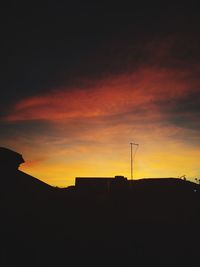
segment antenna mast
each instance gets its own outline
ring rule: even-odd
[[[139,145],[140,144],[137,144],[132,142],[130,143],[131,147],[131,180],[133,180],[133,160],[135,157],[136,152]],[[133,153],[133,145],[138,147],[136,148],[135,152],[133,156]]]

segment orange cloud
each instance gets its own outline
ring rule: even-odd
[[[169,101],[186,94],[188,90],[191,90],[191,86],[187,80],[187,76],[186,73],[152,68],[150,69],[138,70],[136,73],[123,75],[94,83],[93,87],[85,88],[87,89],[67,88],[58,89],[48,94],[28,98],[18,102],[4,119],[8,121],[39,120],[45,120],[55,122],[58,120],[68,120],[76,118],[88,118],[114,115],[119,113],[134,112],[140,109],[146,109],[148,113],[159,113],[156,103],[167,98]]]

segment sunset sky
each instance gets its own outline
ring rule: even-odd
[[[188,179],[200,178],[200,34],[199,29],[200,19],[195,5],[181,4],[148,6],[138,5],[134,7],[85,5],[76,3],[78,5],[56,4],[49,0],[48,6],[24,5],[17,3],[12,8],[8,6],[4,8],[1,50],[1,66],[0,145],[14,150],[22,154],[26,162],[21,166],[22,170],[54,186],[68,186],[74,184],[75,176],[108,176],[123,175],[130,178],[130,141],[140,144],[134,160],[134,178],[153,177],[179,177],[185,174]]]

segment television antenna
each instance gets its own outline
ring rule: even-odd
[[[131,180],[133,180],[133,161],[135,157],[137,150],[139,146],[140,145],[132,142],[130,143],[131,149]],[[137,147],[136,148],[133,155],[133,146]]]

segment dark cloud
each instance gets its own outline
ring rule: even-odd
[[[200,115],[200,99],[199,95],[200,91],[200,89],[199,87],[199,91],[197,91],[190,93],[186,96],[182,97],[181,99],[176,102],[176,107],[174,109],[175,112],[182,113],[190,113],[198,115]]]
[[[165,118],[168,123],[175,126],[188,130],[200,131],[200,119],[199,121],[200,113],[200,88],[196,89],[192,88],[192,84],[187,91],[188,92],[183,92],[183,94],[175,98],[170,99],[166,98],[164,101],[163,99],[155,102],[157,106],[159,106],[162,113],[165,114]]]
[[[181,127],[200,131],[200,119],[199,121],[200,113],[200,88],[199,90],[191,93],[189,93],[185,96],[178,99],[173,103],[171,103],[170,108],[170,116],[169,118],[171,123]]]
[[[1,122],[0,126],[1,138],[6,140],[7,138],[11,140],[11,139],[15,140],[14,139],[28,140],[27,139],[31,140],[32,137],[35,136],[38,138],[40,136],[44,136],[48,134],[49,135],[53,134],[53,129],[50,124],[44,121],[27,121],[26,123],[18,122],[11,122],[13,123],[5,122]]]

